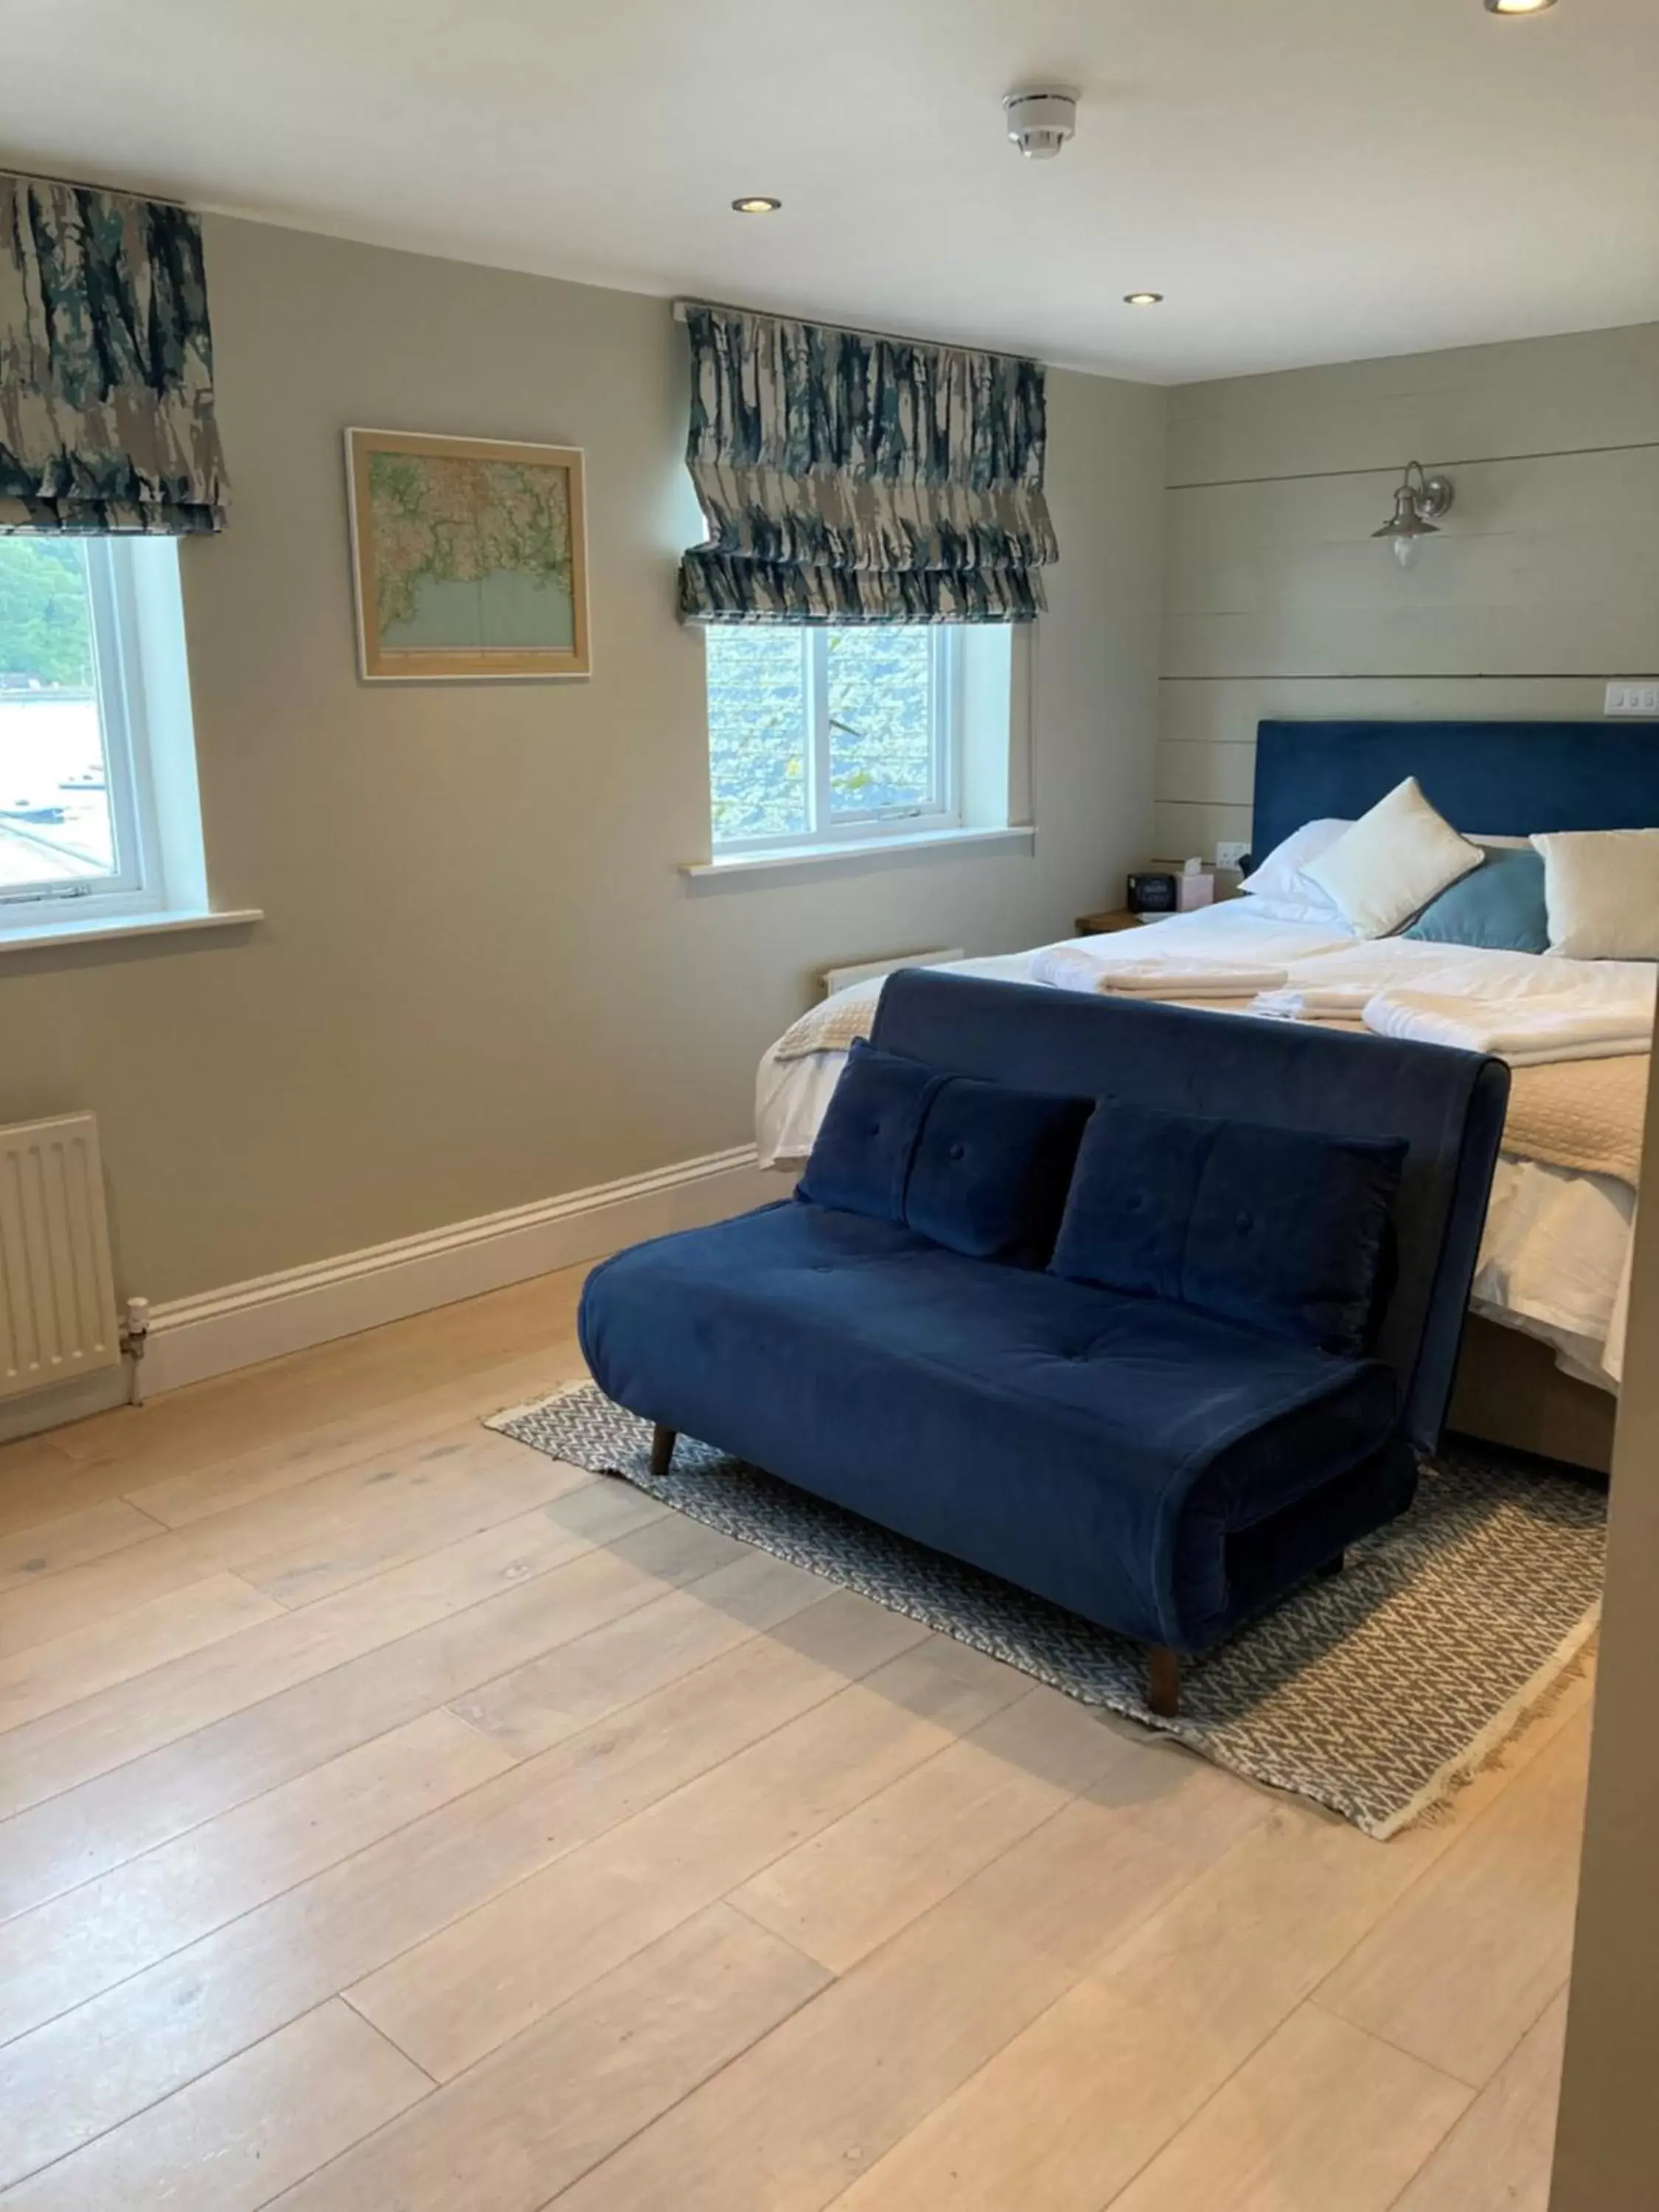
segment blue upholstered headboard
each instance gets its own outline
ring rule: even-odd
[[[1258,860],[1303,823],[1320,817],[1357,818],[1407,775],[1414,775],[1434,805],[1458,829],[1476,834],[1524,836],[1544,830],[1659,828],[1659,726],[1617,726],[1599,721],[1263,721],[1258,726],[1252,852]]]

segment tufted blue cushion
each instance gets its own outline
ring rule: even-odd
[[[860,1042],[854,1045],[799,1187],[802,1198],[867,1218],[899,1223],[963,1256],[1042,1267],[1053,1248],[1090,1103],[941,1073]]]
[[[1548,949],[1549,938],[1543,856],[1534,849],[1490,848],[1483,864],[1439,895],[1401,935],[1404,939],[1541,954]]]
[[[860,1041],[854,1042],[848,1064],[831,1097],[798,1188],[799,1195],[815,1203],[878,1220],[902,1223],[905,1190],[923,1120],[933,1097],[947,1079],[944,1074],[917,1061],[882,1052]]]
[[[1389,1218],[1406,1153],[1404,1141],[1352,1139],[1243,1121],[1218,1121],[1109,1102],[1097,1108],[1085,1137],[1051,1267],[1066,1279],[1181,1304],[1292,1342],[1352,1356],[1366,1347]]]

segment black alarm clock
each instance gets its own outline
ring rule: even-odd
[[[1134,914],[1173,913],[1176,908],[1177,886],[1176,875],[1169,872],[1131,872],[1127,880],[1127,906]]]

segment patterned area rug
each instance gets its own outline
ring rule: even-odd
[[[1345,1573],[1306,1587],[1215,1652],[1184,1669],[1181,1717],[1160,1722],[1145,1705],[1142,1656],[1134,1644],[689,1439],[681,1438],[665,1479],[648,1473],[649,1426],[582,1382],[543,1402],[497,1414],[488,1425],[570,1465],[620,1475],[679,1510],[992,1655],[1069,1694],[1166,1730],[1224,1766],[1328,1806],[1371,1836],[1384,1839],[1450,1796],[1549,1693],[1594,1634],[1599,1615],[1607,1499],[1594,1479],[1468,1441],[1449,1444],[1425,1475],[1412,1512],[1350,1551]]]

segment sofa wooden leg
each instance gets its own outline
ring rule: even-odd
[[[1151,1646],[1147,1647],[1147,1700],[1152,1711],[1159,1717],[1176,1717],[1180,1709],[1180,1655],[1168,1647]]]
[[[668,1474],[677,1439],[677,1431],[657,1424],[653,1428],[649,1462],[650,1473],[653,1479],[660,1479]]]
[[[1346,1553],[1340,1553],[1322,1565],[1317,1571],[1317,1578],[1327,1579],[1334,1577],[1343,1571],[1346,1563]]]

